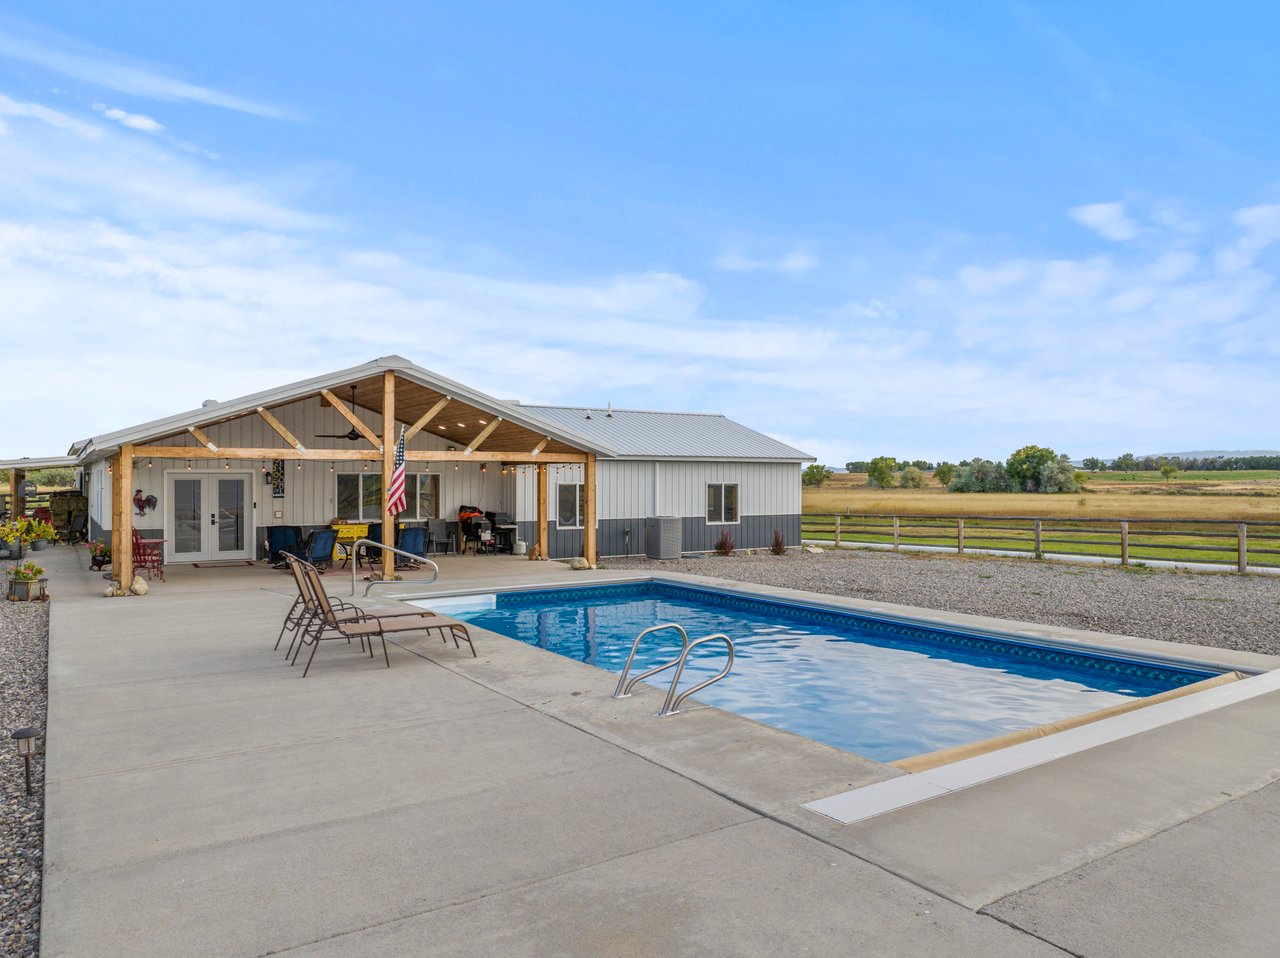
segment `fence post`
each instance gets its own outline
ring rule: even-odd
[[[1129,526],[1127,521],[1120,521],[1121,547],[1121,565],[1126,567],[1129,563]]]
[[[1035,547],[1035,554],[1036,558],[1041,558],[1043,553],[1042,546],[1042,520],[1037,518],[1034,523]]]
[[[839,549],[841,545],[841,516],[837,515],[835,518],[834,535],[834,548]]]
[[[893,520],[893,550],[899,550],[900,540],[900,534],[899,517],[894,515]]]
[[[957,517],[957,548],[959,556],[964,554],[964,519],[961,517]]]
[[[1246,573],[1248,569],[1247,542],[1247,524],[1241,521],[1238,525],[1238,571],[1241,573]]]

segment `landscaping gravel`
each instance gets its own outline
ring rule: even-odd
[[[848,549],[840,552],[708,556],[667,561],[607,559],[606,568],[678,572],[947,611],[1268,654],[1280,654],[1280,576],[1197,573],[1139,567],[1093,566],[1034,560],[944,556]]]
[[[48,603],[17,602],[0,601],[0,720],[0,832],[0,955],[31,957],[38,955],[41,900],[43,817],[43,757],[33,760],[33,795],[26,796],[22,761],[8,735],[15,729],[28,726],[44,730],[46,721],[47,677]]]

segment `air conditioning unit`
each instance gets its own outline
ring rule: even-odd
[[[646,556],[651,559],[669,560],[679,558],[682,551],[682,519],[677,516],[658,516],[645,519],[645,542]]]

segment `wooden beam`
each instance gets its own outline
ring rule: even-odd
[[[218,452],[218,448],[199,427],[191,426],[187,430],[194,438],[210,451],[214,453]]]
[[[529,453],[494,451],[477,451],[468,455],[457,451],[419,450],[406,452],[406,460],[413,462],[446,462],[461,461],[519,463],[526,464],[549,463],[554,464],[585,463],[586,453],[544,453],[535,457]]]
[[[388,509],[389,496],[397,439],[395,435],[395,405],[396,399],[394,371],[388,370],[384,372],[383,393],[382,424],[383,437],[382,492],[382,543],[388,547],[395,547],[396,516],[390,515]],[[384,549],[382,556],[382,579],[387,580],[394,579],[395,554]]]
[[[305,452],[306,448],[272,413],[262,406],[257,407],[257,412],[266,423],[291,446],[300,452]]]
[[[140,458],[191,459],[265,460],[269,461],[274,459],[320,461],[380,461],[382,452],[374,450],[346,449],[306,449],[300,452],[296,449],[274,448],[227,448],[212,452],[204,447],[192,446],[137,446],[134,454]]]
[[[414,423],[406,430],[405,439],[406,445],[445,408],[452,398],[446,395],[438,401]]]
[[[536,457],[543,451],[550,440],[550,437],[544,437],[529,454],[532,457]]]
[[[549,550],[548,519],[548,483],[547,468],[545,464],[538,464],[537,469],[537,549],[536,558],[543,560],[547,559]]]
[[[496,417],[490,421],[488,425],[472,440],[468,444],[464,454],[470,457],[483,443],[503,421],[501,417]]]
[[[10,491],[9,509],[11,518],[16,519],[23,515],[25,511],[25,500],[20,491],[21,485],[25,479],[25,469],[11,468],[9,477]]]
[[[321,394],[354,428],[376,448],[382,449],[382,445],[374,432],[350,410],[328,389],[322,389]]]
[[[584,469],[584,522],[583,555],[591,568],[595,569],[597,565],[597,506],[596,483],[596,456],[588,453]]]

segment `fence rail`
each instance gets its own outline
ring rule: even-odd
[[[924,516],[853,514],[807,514],[802,517],[802,535],[805,540],[829,541],[836,545],[888,545],[894,549],[920,547],[953,549],[962,556],[968,550],[1008,552],[1039,557],[1045,555],[1115,559],[1124,566],[1153,560],[1197,564],[1233,565],[1241,574],[1252,568],[1280,568],[1280,522],[1217,520],[1180,520],[999,516]]]

